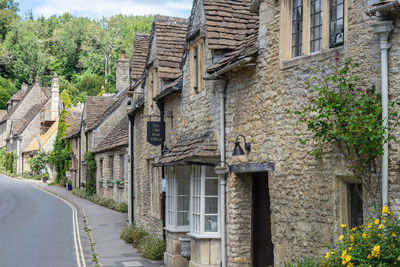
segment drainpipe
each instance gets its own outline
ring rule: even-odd
[[[226,181],[226,174],[224,173],[219,175],[220,177],[220,188],[221,196],[220,200],[221,214],[220,224],[221,234],[221,267],[226,267],[226,251],[225,228],[225,211]],[[227,80],[222,80],[223,84],[221,86],[219,91],[220,105],[220,134],[221,154],[220,158],[221,162],[221,167],[224,167],[225,163],[225,92],[227,84]]]
[[[393,29],[392,21],[379,21],[373,25],[374,31],[379,37],[380,42],[381,58],[381,76],[382,98],[382,108],[383,110],[382,115],[383,123],[383,127],[388,128],[388,50],[390,47],[390,43],[388,42],[388,38],[390,33]],[[382,206],[388,204],[388,163],[389,157],[388,144],[386,141],[383,145],[384,153],[382,157]],[[385,135],[387,136],[387,130]]]

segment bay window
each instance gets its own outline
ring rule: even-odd
[[[215,172],[213,167],[205,166],[192,166],[192,177],[191,181],[192,185],[191,204],[191,229],[190,233],[193,235],[203,235],[209,237],[219,237],[219,218],[218,214],[220,209],[219,204],[219,180]]]
[[[175,231],[189,231],[189,218],[190,176],[190,166],[178,166],[176,167],[167,167],[166,173],[167,175],[167,181],[166,204],[166,226],[168,230]]]
[[[190,235],[197,237],[214,238],[219,238],[220,233],[219,226],[219,213],[220,209],[219,202],[220,193],[219,184],[219,179],[215,172],[213,167],[207,166],[179,166],[166,168],[167,183],[166,202],[166,229],[170,231],[190,232]]]

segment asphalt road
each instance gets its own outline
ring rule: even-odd
[[[0,175],[0,267],[71,267],[78,266],[77,261],[77,251],[75,245],[73,226],[73,212],[71,208],[61,200],[41,191],[30,184]]]

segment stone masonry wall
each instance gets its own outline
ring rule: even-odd
[[[96,153],[95,158],[97,167],[96,172],[96,194],[100,196],[108,199],[112,199],[118,202],[128,203],[128,160],[126,147],[125,147],[101,153]],[[109,162],[110,156],[114,156],[114,179],[115,181],[123,176],[125,182],[123,188],[118,188],[117,184],[113,184],[112,188],[107,186],[106,180],[110,177],[110,168]],[[120,156],[124,154],[124,174],[121,173],[120,164]],[[100,159],[103,159],[103,176],[101,176],[101,168]],[[103,179],[103,185],[101,186],[99,182],[100,179]]]
[[[260,10],[260,52],[256,69],[242,70],[231,75],[228,84],[226,103],[226,114],[227,154],[229,163],[248,162],[273,162],[276,169],[269,174],[269,185],[271,200],[271,219],[275,264],[305,256],[320,256],[325,251],[324,244],[332,239],[336,239],[336,225],[342,222],[337,214],[339,209],[336,199],[340,197],[337,186],[337,178],[349,175],[344,167],[346,163],[341,156],[334,148],[328,148],[320,161],[306,154],[310,147],[301,146],[298,142],[298,135],[306,132],[304,125],[297,125],[295,116],[286,111],[300,110],[306,105],[311,92],[306,89],[304,81],[311,76],[310,67],[319,67],[326,72],[332,65],[343,62],[345,58],[350,57],[361,64],[359,76],[380,88],[380,55],[378,39],[369,25],[372,21],[365,15],[367,4],[363,1],[346,1],[345,46],[282,62],[279,58],[279,37],[280,3],[276,1],[263,1]],[[249,214],[240,212],[249,209],[251,182],[245,177],[232,175],[228,180],[227,206],[228,266],[250,266],[251,256],[249,249],[250,240],[249,231]],[[396,27],[391,37],[392,47],[389,52],[390,90],[392,99],[398,98],[398,53],[399,31]],[[398,144],[391,143],[390,178],[391,183],[389,196],[394,210],[398,209],[399,190],[398,157]],[[230,158],[234,139],[239,134],[244,134],[253,147],[248,155]]]

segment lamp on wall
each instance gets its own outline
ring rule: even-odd
[[[251,147],[251,146],[250,142],[246,142],[246,138],[242,135],[238,135],[236,138],[235,143],[234,141],[235,145],[232,155],[233,156],[238,156],[243,155],[245,154],[241,146],[240,145],[239,137],[243,137],[245,146],[245,150],[248,152],[250,151]]]

